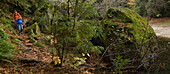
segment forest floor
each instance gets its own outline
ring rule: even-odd
[[[94,66],[97,65],[92,63],[94,62],[90,62],[91,67],[84,66],[78,67],[71,67],[67,64],[69,63],[64,63],[63,66],[59,66],[53,65],[55,64],[50,62],[54,61],[52,59],[52,54],[47,50],[54,45],[51,45],[53,44],[47,45],[44,44],[45,47],[40,47],[36,46],[31,42],[30,41],[29,36],[25,31],[28,25],[24,24],[24,29],[21,36],[18,33],[18,29],[17,31],[17,35],[15,36],[14,37],[22,41],[14,46],[18,47],[17,48],[14,52],[13,58],[9,59],[12,63],[6,62],[0,62],[0,74],[2,73],[3,74],[26,74],[24,73],[29,74],[35,73],[38,74],[49,74],[72,73],[76,74],[83,73],[89,73],[88,71],[90,70],[92,73],[94,70]],[[44,38],[48,37],[45,34],[41,33],[42,36],[38,38],[35,42],[36,44],[38,41],[38,39]],[[10,36],[11,36],[11,34],[8,29],[4,28],[3,28],[6,33]],[[94,60],[94,59],[97,60],[96,58],[96,54],[93,58],[93,55],[91,55],[91,59]],[[23,17],[23,21],[25,20],[29,20],[27,18]],[[12,26],[14,27],[15,24],[13,22]],[[56,59],[56,57],[53,57],[53,59]]]
[[[15,38],[19,39],[22,41],[17,45],[16,46],[18,49],[14,51],[15,53],[13,58],[9,59],[10,60],[12,61],[12,64],[5,62],[1,62],[0,67],[0,73],[5,74],[17,74],[15,73],[23,74],[27,73],[28,74],[36,73],[41,74],[48,74],[71,73],[75,74],[84,73],[88,74],[92,72],[93,73],[95,72],[96,74],[96,67],[95,61],[99,61],[96,59],[99,58],[99,57],[95,55],[91,55],[90,59],[91,58],[89,63],[93,66],[89,67],[85,66],[77,67],[70,67],[66,62],[62,67],[56,66],[53,64],[51,64],[52,59],[52,56],[48,51],[47,53],[48,49],[53,45],[45,45],[45,47],[39,47],[34,45],[29,41],[29,37],[27,33],[25,33],[26,26],[25,24],[24,32],[23,30],[21,37],[20,35],[16,35]],[[160,19],[152,19],[149,23],[153,28],[158,36],[161,35],[161,36],[168,35],[170,38],[170,29],[167,28],[170,28],[170,18],[162,18]],[[170,58],[167,57],[170,57],[170,48],[170,44],[169,46],[166,39],[164,43],[164,41],[161,43],[165,44],[166,48],[166,52],[160,54],[162,58],[161,60],[164,65],[165,63],[165,68],[160,70],[159,73],[165,73],[163,74],[169,73],[170,69]],[[97,72],[102,73],[107,73],[107,70],[103,70],[105,69],[102,70]],[[9,31],[4,28],[5,31],[10,35],[11,35]],[[103,63],[101,65],[105,66],[107,65]],[[45,36],[45,35],[41,37],[40,38],[46,37]],[[12,25],[14,26],[14,22]],[[56,57],[53,58],[54,60]],[[34,41],[37,42],[37,41],[38,40]],[[18,31],[17,32],[18,34]]]

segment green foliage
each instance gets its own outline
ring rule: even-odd
[[[170,2],[168,5],[168,0],[156,0],[158,1],[152,0],[135,0],[136,4],[135,2],[135,9],[140,15],[144,16],[153,17],[157,17],[157,14],[161,14],[163,16],[170,16],[168,10],[169,12]]]
[[[105,48],[109,48],[109,50],[108,54],[122,54],[127,55],[122,57],[127,58],[133,58],[137,57],[143,60],[149,59],[148,57],[149,55],[145,53],[152,53],[149,51],[155,52],[154,47],[155,47],[157,43],[155,42],[157,41],[156,36],[154,32],[154,31],[151,26],[149,26],[145,18],[144,20],[140,15],[136,13],[132,10],[128,9],[122,9],[121,11],[117,9],[111,8],[113,9],[109,9],[101,23],[103,32],[102,30],[100,34],[101,37],[100,42],[101,43],[102,43]],[[142,63],[145,64],[145,68],[147,64],[146,63]],[[144,61],[147,62],[147,63],[152,61]],[[138,63],[140,62],[138,61],[134,61]],[[131,56],[134,55],[136,56]],[[152,59],[154,59],[153,57]],[[144,58],[141,58],[142,57]]]
[[[76,22],[81,25],[79,27],[75,27],[74,30],[72,30],[73,28],[71,24],[68,26],[61,26],[63,25],[56,26],[57,28],[55,32],[57,32],[58,36],[56,36],[56,38],[58,41],[58,47],[62,48],[64,43],[66,46],[64,47],[68,47],[72,46],[76,47],[77,50],[79,50],[79,52],[85,52],[96,51],[97,49],[98,48],[93,46],[93,44],[88,40],[92,40],[91,39],[94,35],[94,28],[92,26],[91,27],[89,23],[79,22]]]
[[[115,59],[111,59],[114,63],[116,67],[115,66],[115,70],[114,68],[115,72],[122,74],[123,72],[122,73],[121,69],[126,69],[124,67],[130,64],[131,60],[129,59],[123,59],[122,56],[118,55]]]
[[[37,22],[35,22],[35,23],[28,27],[25,31],[27,33],[28,33],[30,40],[30,42],[35,42],[35,39],[39,39],[38,38],[40,35],[40,30],[39,26]]]
[[[145,41],[150,37],[152,37],[149,35],[154,35],[154,32],[150,25],[149,27],[147,21],[144,19],[139,15],[133,11],[128,9],[124,9],[123,11],[120,11],[116,9],[109,9],[107,13],[106,14],[105,18],[103,19],[102,24],[105,30],[101,35],[102,36],[105,41],[106,39],[106,45],[109,45],[112,41],[117,39],[118,40],[120,41],[118,42],[125,41],[129,40],[133,42],[135,41],[135,44],[139,44],[139,46],[142,42],[142,40]]]
[[[79,53],[90,52],[94,52],[101,53],[101,49],[102,51],[104,48],[100,46],[94,46],[90,41],[96,34],[96,29],[98,29],[97,25],[95,20],[90,20],[94,17],[92,16],[96,16],[96,12],[89,1],[79,0],[72,0],[69,2],[69,6],[68,8],[68,3],[63,3],[59,2],[53,3],[49,3],[48,8],[49,9],[45,12],[42,12],[42,13],[35,16],[34,21],[38,21],[37,22],[40,27],[41,31],[47,34],[53,35],[53,39],[54,41],[57,40],[57,43],[54,42],[55,51],[52,52],[56,52],[57,50],[57,54],[61,59],[61,63],[62,61],[62,60],[67,53],[71,53],[69,51],[73,50],[77,51],[77,49]],[[69,8],[69,12],[68,10]]]
[[[29,34],[35,33],[35,35],[40,35],[40,30],[39,26],[37,22],[35,22],[35,23],[28,27],[25,31]],[[30,32],[30,30],[31,30],[31,31]]]
[[[0,7],[2,7],[3,10],[7,13],[9,13],[9,11],[13,12],[13,10],[17,10],[22,13],[24,11],[23,15],[24,14],[27,15],[25,13],[33,15],[41,13],[41,12],[45,7],[46,9],[46,6],[48,3],[47,4],[48,0],[2,0],[0,4],[1,4]],[[12,10],[7,10],[9,9],[14,9]]]
[[[156,17],[161,17],[161,14],[157,14]]]
[[[1,18],[3,18],[8,22],[4,22],[6,24],[4,25],[2,24],[0,25],[0,61],[5,61],[11,63],[13,62],[10,61],[6,59],[8,59],[12,57],[13,49],[15,49],[15,48],[14,44],[10,43],[9,39],[10,40],[12,40],[10,41],[16,43],[20,41],[12,36],[9,36],[1,27],[6,28],[8,29],[6,30],[8,30],[12,33],[10,34],[15,34],[16,33],[12,27],[10,23],[11,23],[11,21],[4,17]],[[3,21],[2,19],[1,22],[3,22]]]
[[[50,43],[51,42],[49,37],[44,37],[46,38],[40,38],[38,41],[38,43],[40,43],[44,44],[49,45]]]
[[[0,44],[0,58],[1,56],[0,60],[7,58],[12,57],[12,49],[14,49],[14,45],[10,43],[8,43],[10,42],[5,40],[1,38],[0,39],[1,43]]]
[[[0,60],[3,61],[8,61],[6,59],[10,58],[11,56],[12,58],[12,49],[14,49],[14,45],[10,43],[8,39],[9,37],[1,27],[0,30]]]
[[[0,35],[4,40],[8,40],[9,37],[1,27],[1,24],[0,27]]]

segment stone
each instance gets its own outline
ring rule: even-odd
[[[135,43],[140,44],[141,44],[143,40],[144,41],[148,40],[151,37],[156,35],[154,31],[150,25],[148,25],[147,20],[142,18],[140,15],[133,11],[129,9],[125,9],[121,11],[117,9],[112,9],[114,8],[110,9],[109,9],[101,23],[103,28],[104,28],[104,29],[103,33],[104,31],[103,37],[104,35],[104,40],[106,40],[108,44],[106,44],[106,46],[110,44],[115,38],[116,40],[118,36],[121,40],[126,39],[131,41],[132,42],[137,42]],[[153,40],[153,44],[156,39],[154,38],[153,38],[149,41]]]
[[[33,32],[36,34],[34,35],[40,35],[40,30],[39,26],[37,22],[34,23],[34,24],[28,27],[25,31],[26,32],[30,34]],[[31,29],[32,29],[32,30],[31,31]]]
[[[27,47],[25,47],[22,43],[18,43],[18,46],[19,44],[22,49],[27,49]]]
[[[25,32],[29,34],[30,42],[35,42],[35,40],[38,40],[38,36],[40,35],[40,30],[39,26],[37,22],[34,23],[34,24],[28,27],[25,31]]]
[[[151,53],[155,53],[155,50],[154,50],[157,45],[157,41],[155,32],[154,31],[150,25],[148,23],[146,19],[144,19],[138,14],[134,11],[129,9],[118,9],[110,8],[105,15],[106,16],[102,19],[101,26],[103,28],[103,32],[101,33],[102,39],[103,40],[98,42],[102,42],[102,41],[104,42],[99,44],[103,44],[102,46],[106,47],[110,46],[110,49],[108,53],[109,55],[112,54],[119,52],[122,53],[120,52],[135,51],[139,51],[135,53],[126,53],[124,57],[132,58],[137,57],[142,57],[145,55],[144,59],[142,60],[142,64],[143,62],[145,66],[146,67],[150,65],[144,63],[146,63],[152,62],[150,61],[148,61],[149,56]],[[154,58],[155,57],[150,58],[153,60]],[[113,43],[111,47],[110,44],[112,43]],[[131,56],[134,55],[136,56]]]

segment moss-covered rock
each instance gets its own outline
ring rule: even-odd
[[[103,26],[105,30],[104,31],[104,36],[106,37],[105,40],[112,41],[113,39],[112,37],[118,36],[120,38],[127,38],[132,41],[134,42],[134,41],[140,44],[141,44],[143,40],[144,41],[148,40],[148,38],[154,35],[155,35],[154,31],[151,26],[148,25],[147,20],[142,18],[140,15],[133,11],[129,9],[123,9],[123,11],[121,11],[117,9],[109,9],[104,18],[102,22],[102,26]]]
[[[155,50],[154,50],[157,43],[155,42],[157,41],[155,36],[156,36],[154,31],[150,25],[148,25],[147,20],[142,18],[141,16],[134,11],[129,9],[126,9],[120,10],[112,8],[108,10],[101,24],[103,28],[102,38],[104,43],[103,43],[104,45],[102,46],[106,47],[113,43],[113,45],[114,46],[110,47],[113,52],[112,54],[120,52],[135,51],[137,51],[137,53],[126,54],[126,57],[130,58],[139,57],[139,58],[145,56],[142,60],[143,64],[145,61],[145,67],[148,66],[148,60],[150,53],[154,53]],[[135,55],[134,57],[131,55]]]
[[[37,22],[36,22],[33,25],[30,26],[25,30],[25,32],[28,32],[30,34],[34,32],[36,35],[40,35],[40,29]],[[31,30],[31,29],[33,29]],[[33,30],[33,31],[32,30]]]
[[[28,27],[25,31],[25,32],[29,34],[30,42],[35,42],[36,39],[37,41],[39,34],[40,36],[40,29],[37,22],[34,23],[34,24]]]

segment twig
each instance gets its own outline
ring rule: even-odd
[[[103,58],[106,52],[107,52],[111,45],[113,45],[114,42],[112,42],[106,49],[104,53],[103,53],[97,66],[99,66],[102,61]]]

